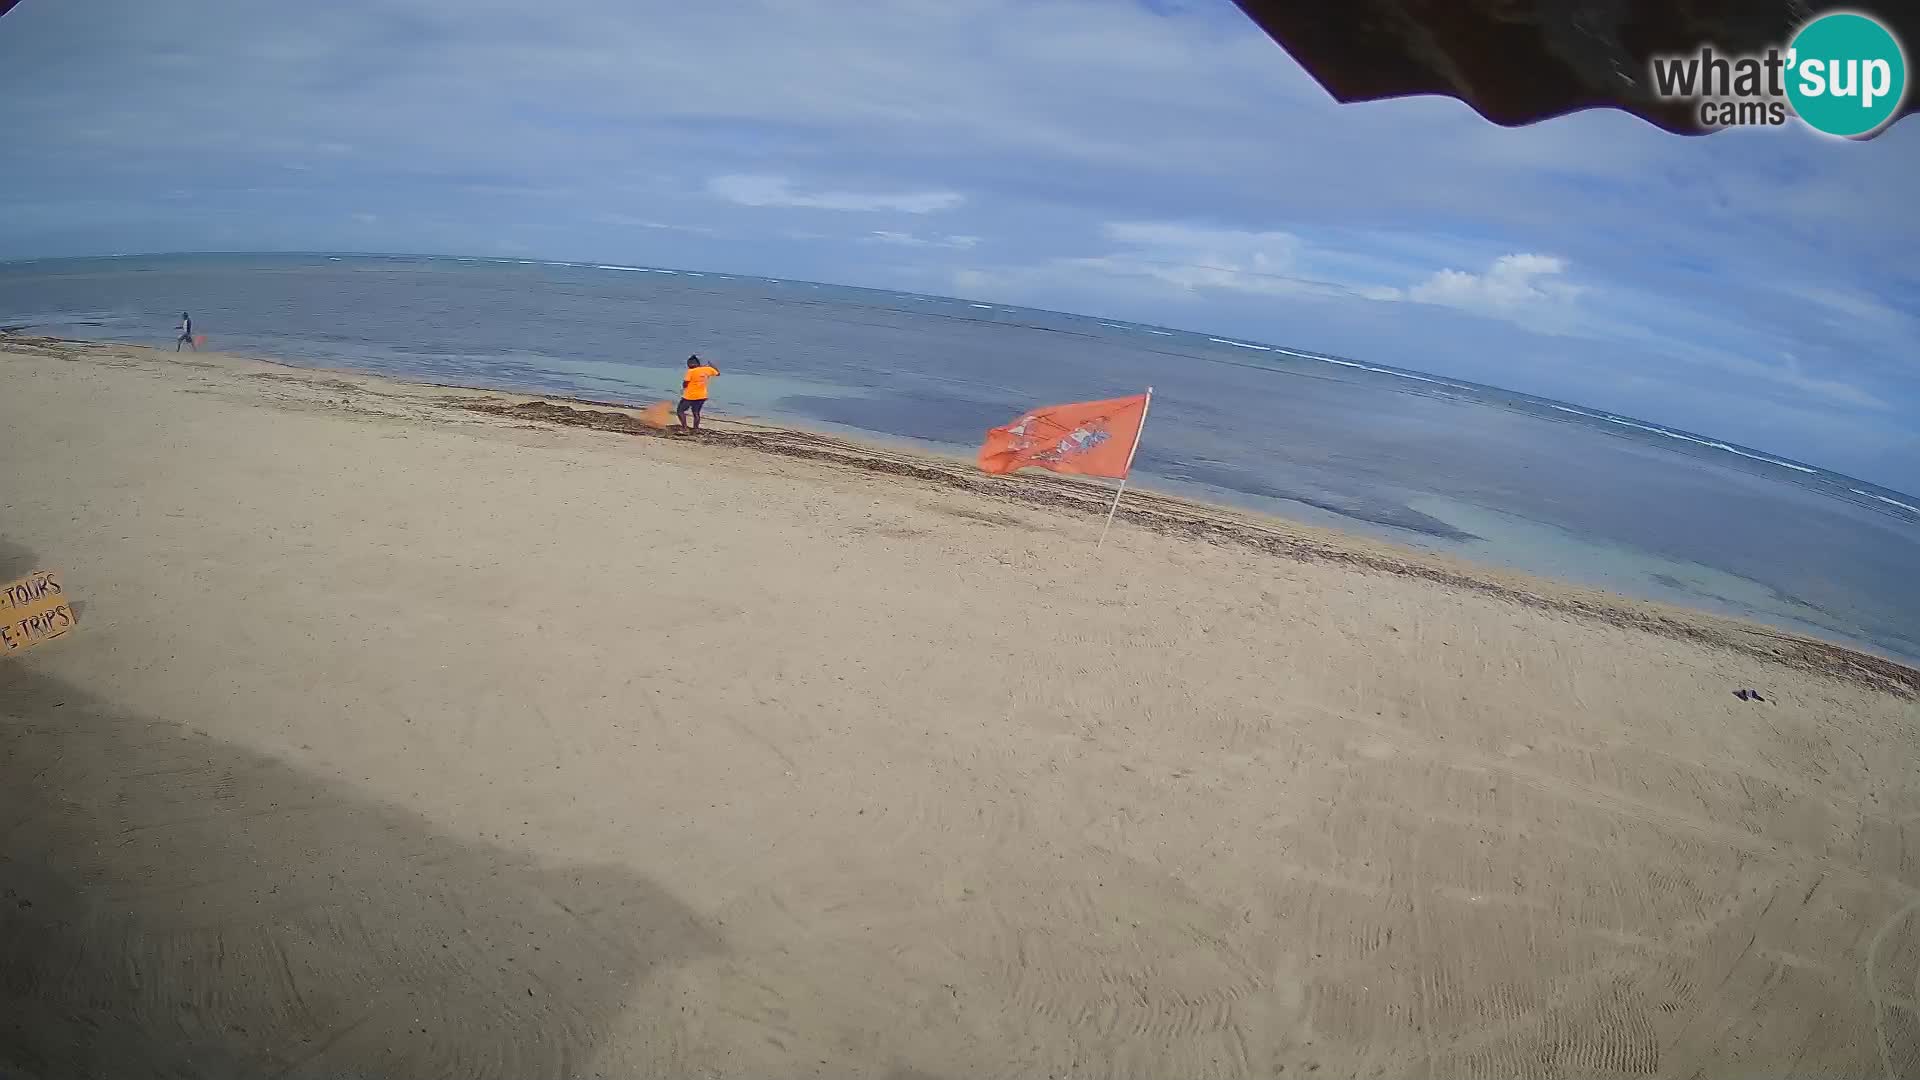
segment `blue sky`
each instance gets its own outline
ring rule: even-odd
[[[1920,119],[1859,145],[1781,129],[1678,139],[1619,113],[1592,112],[1508,131],[1440,98],[1339,107],[1226,0],[875,0],[730,0],[722,5],[603,0],[346,0],[294,5],[245,0],[28,0],[0,21],[0,258],[174,250],[370,250],[514,255],[682,266],[942,293],[1180,326],[1355,356],[1546,394],[1737,440],[1911,490],[1920,488],[1920,208]]]

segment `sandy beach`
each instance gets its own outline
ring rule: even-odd
[[[36,1077],[1429,1077],[1920,1076],[1920,674],[1881,659],[1755,626],[1441,559],[1378,542],[1158,496],[1132,497],[1098,552],[1102,492],[1058,477],[981,477],[965,463],[716,416],[700,439],[651,434],[626,410],[200,355],[14,337],[0,343],[0,578],[57,568],[77,603],[78,629],[0,664],[0,1075]]]

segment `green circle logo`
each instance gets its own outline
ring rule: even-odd
[[[1833,136],[1852,137],[1873,133],[1893,117],[1905,98],[1908,71],[1902,46],[1889,29],[1870,16],[1849,12],[1834,12],[1817,17],[1803,26],[1790,42],[1786,94],[1797,115],[1814,129]]]

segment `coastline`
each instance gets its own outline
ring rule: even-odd
[[[1535,608],[1739,652],[1805,672],[1824,674],[1909,697],[1920,696],[1920,669],[1850,645],[1695,608],[1624,596],[1619,593],[1420,550],[1352,532],[1301,523],[1237,507],[1134,487],[1120,505],[1115,521],[1210,543],[1232,544],[1282,558],[1325,562],[1375,572],[1417,578]],[[979,474],[970,460],[941,455],[928,449],[811,430],[791,423],[776,424],[720,411],[709,421],[703,443],[909,479],[979,496],[1075,514],[1103,514],[1111,490],[1083,480],[1039,472],[992,478]],[[216,352],[191,355],[199,363],[241,365],[348,380],[361,392],[379,395],[382,387],[417,398],[444,395],[437,405],[510,420],[566,426],[646,438],[678,437],[643,425],[637,416],[643,405],[452,383],[417,382],[367,372]],[[0,351],[21,348],[53,353],[148,356],[163,363],[175,355],[157,347],[37,336],[0,332]]]
[[[1745,620],[1920,667],[1920,587],[1898,571],[1920,554],[1911,497],[1855,478],[1789,462],[1736,443],[1464,381],[1279,347],[1263,355],[1180,330],[1161,338],[1064,313],[977,311],[964,302],[755,280],[726,281],[552,266],[482,266],[450,259],[357,260],[350,256],[235,256],[95,261],[15,275],[17,322],[46,318],[31,333],[171,347],[150,332],[179,312],[146,310],[162,275],[180,287],[242,298],[310,285],[323,291],[262,321],[257,310],[207,311],[222,327],[215,349],[427,382],[481,383],[499,390],[631,402],[672,395],[681,348],[698,341],[734,358],[720,405],[780,425],[968,458],[982,432],[1032,402],[1074,400],[1115,378],[1114,393],[1188,371],[1163,389],[1132,485],[1648,601]],[[603,301],[552,325],[534,297],[550,287]],[[621,329],[619,311],[664,302],[712,331],[650,321]],[[384,300],[341,321],[325,298],[367,287]],[[914,355],[849,371],[839,364],[904,348]],[[849,317],[830,326],[782,321],[831,309]],[[752,334],[733,318],[741,302],[768,323]],[[414,310],[460,312],[445,322],[410,322]],[[941,369],[984,348],[965,369]]]
[[[634,431],[633,410],[205,354],[16,338],[0,343],[0,577],[57,569],[78,617],[70,633],[0,661],[1,1071],[54,1075],[1143,1076],[1755,1075],[1790,1061],[1808,1075],[1905,1075],[1920,1065],[1910,958],[1920,946],[1915,672],[1835,645],[1232,510],[1131,490],[1104,549],[1093,549],[1110,489],[1050,475],[985,478],[969,462],[719,415],[700,439]]]

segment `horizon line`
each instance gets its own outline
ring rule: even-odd
[[[1547,404],[1572,407],[1587,418],[1611,424],[1636,420],[1633,426],[1685,441],[1711,440],[1716,446],[1742,456],[1766,455],[1758,459],[1790,469],[1800,467],[1870,485],[1917,500],[1919,495],[1759,447],[1611,411],[1567,399],[1550,398],[1520,390],[1379,362],[1364,362],[1348,356],[1303,350],[1270,342],[1229,340],[1209,332],[1153,323],[1134,322],[1130,325],[1199,337],[1228,345],[1280,352],[1293,356],[1403,376],[1410,375],[1457,389],[1491,390]],[[750,273],[682,267],[633,266],[528,256],[458,254],[429,252],[304,249],[203,249],[76,255],[51,255],[0,259],[0,268],[43,262],[208,256],[314,256],[330,258],[411,258],[572,267],[582,269],[647,270],[795,283],[904,296],[925,296],[962,303],[983,303],[966,297]],[[1006,303],[994,306],[1107,322],[1107,316]],[[1192,358],[1288,374],[1306,374],[1212,357]],[[1899,504],[1919,516],[1920,510]]]

